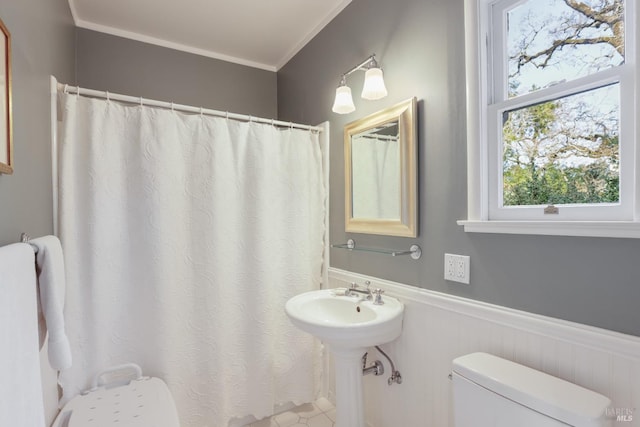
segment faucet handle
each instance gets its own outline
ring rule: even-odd
[[[353,295],[356,290],[358,286],[355,282],[351,282],[349,287],[345,292],[345,296],[349,296]]]
[[[374,290],[373,293],[375,296],[374,304],[377,305],[383,305],[384,303],[384,301],[382,299],[382,295],[385,291],[382,289],[378,288]]]

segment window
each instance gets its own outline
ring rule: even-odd
[[[637,210],[636,192],[639,187],[636,176],[638,140],[636,130],[637,81],[635,27],[637,19],[634,0],[466,0],[468,119],[469,179],[469,219],[484,221],[633,221]]]

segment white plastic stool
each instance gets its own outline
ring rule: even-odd
[[[127,364],[114,367],[102,372],[95,377],[91,389],[72,399],[66,404],[51,427],[180,427],[177,413],[173,399],[165,383],[157,377],[143,377],[140,367],[134,364]],[[135,378],[102,383],[101,377],[126,370],[135,371]]]

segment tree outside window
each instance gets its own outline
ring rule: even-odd
[[[620,82],[607,83],[569,94],[560,92],[556,98],[543,101],[534,100],[527,105],[502,111],[502,205],[507,206],[619,203],[620,196]],[[624,0],[597,0],[581,2],[573,0],[530,0],[507,11],[506,18],[505,67],[506,77],[497,81],[506,99],[512,100],[549,88],[561,88],[564,83],[602,72],[623,65],[625,61]]]

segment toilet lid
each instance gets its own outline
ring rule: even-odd
[[[177,413],[173,399],[166,385],[162,380],[152,377],[144,377],[132,381],[128,384],[110,388],[100,388],[83,395],[77,396],[67,403],[62,411],[70,414],[68,420],[68,427],[112,427],[116,425],[122,427],[179,427],[179,423]]]
[[[600,394],[561,379],[508,360],[486,353],[478,352],[456,358],[453,362],[453,371],[459,375],[475,383],[484,388],[519,404],[556,419],[571,426],[600,426],[605,419],[607,409],[611,404],[611,400]]]

